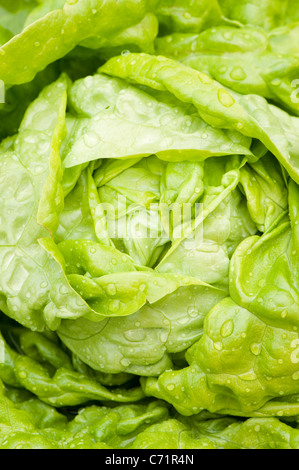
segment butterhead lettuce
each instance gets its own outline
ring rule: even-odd
[[[0,111],[0,449],[299,449],[299,146],[298,63],[299,11],[297,1],[186,0],[19,0],[15,2],[0,0],[0,79],[6,92]]]

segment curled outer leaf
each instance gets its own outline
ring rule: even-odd
[[[63,57],[80,43],[92,38],[107,39],[116,35],[123,30],[141,21],[147,12],[146,2],[134,0],[129,2],[123,0],[117,4],[113,1],[93,0],[79,0],[75,2],[63,2],[62,8],[57,8],[48,12],[29,25],[20,33],[15,36],[1,48],[1,56],[0,77],[6,85],[22,84],[31,81],[39,71],[43,70],[47,65]],[[30,54],[26,53],[30,48]]]
[[[161,56],[152,56],[145,54],[132,54],[125,56],[112,58],[100,68],[100,72],[126,79],[159,90],[168,90],[182,101],[194,104],[203,120],[215,127],[229,129],[241,134],[261,141],[276,157],[288,172],[295,182],[299,183],[299,173],[297,149],[292,146],[289,139],[292,139],[290,131],[285,129],[265,99],[256,95],[241,95],[225,88],[205,74]],[[293,126],[298,127],[298,118],[293,118]]]

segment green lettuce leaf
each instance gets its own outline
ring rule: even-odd
[[[8,0],[0,0],[0,26],[5,29],[6,33],[5,42],[1,41],[1,45],[5,44],[9,40],[15,35],[19,34],[21,32],[25,25],[26,20],[31,11],[35,8],[37,4],[37,0],[15,0],[13,3]]]
[[[298,230],[299,138],[298,76],[299,2],[281,0],[258,2],[254,0],[118,0],[0,0],[0,86],[5,94],[0,110],[0,449],[120,449],[299,449],[299,286]]]
[[[173,414],[167,405],[161,401],[154,401],[144,404],[119,405],[112,408],[94,405],[83,408],[70,420],[50,406],[21,392],[17,393],[12,389],[4,389],[2,385],[0,394],[1,410],[1,448],[6,449],[193,449],[296,449],[298,445],[298,429],[275,418],[253,418],[242,421],[235,418],[222,418],[216,415],[205,415],[199,414],[187,421],[183,417]]]
[[[240,28],[226,26],[214,27],[199,34],[174,34],[156,39],[156,53],[177,59],[185,65],[205,73],[222,84],[222,85],[242,94],[257,94],[269,99],[294,114],[299,115],[298,101],[294,98],[294,83],[296,83],[298,66],[298,23],[287,27],[275,29],[268,34],[259,28],[248,26]],[[288,47],[281,48],[281,43],[286,42],[288,39]],[[289,42],[289,37],[293,39]]]
[[[200,210],[189,228],[185,230],[183,236],[174,240],[171,246],[156,268],[158,272],[169,273],[175,271],[185,275],[190,275],[210,284],[226,289],[228,285],[228,273],[231,255],[241,240],[256,232],[256,228],[246,208],[246,203],[237,187],[240,180],[240,174],[238,168],[230,170],[229,165],[226,172],[222,167],[218,159],[209,159],[204,167],[204,171],[207,175],[220,173],[220,182],[215,181],[205,181],[207,185],[203,197],[200,201]]]
[[[286,216],[271,230],[261,236],[248,237],[245,241],[241,242],[233,254],[230,266],[229,297],[219,302],[206,316],[204,324],[204,335],[185,353],[189,366],[179,370],[166,371],[156,379],[148,378],[143,380],[144,389],[146,393],[169,401],[181,414],[190,415],[205,409],[209,411],[249,416],[254,414],[263,415],[263,408],[271,410],[272,416],[286,416],[298,413],[295,397],[298,395],[298,289],[296,275],[298,268],[297,258],[298,246],[297,222],[298,214],[298,189],[295,183],[291,181],[289,189],[290,221]]]
[[[183,0],[159,0],[155,9],[155,13],[159,21],[160,29],[159,33],[164,35],[168,32],[184,32],[197,33],[212,26],[231,22],[223,16],[218,0],[206,1],[208,0],[201,0],[194,2],[186,2]]]
[[[157,96],[129,85],[123,81],[109,78],[99,74],[76,81],[70,91],[70,105],[78,117],[63,147],[64,166],[68,168],[94,160],[101,154],[101,158],[139,158],[155,154],[162,159],[176,161],[184,159],[204,159],[211,156],[241,154],[252,156],[249,147],[251,143],[251,139],[242,139],[235,133],[215,129],[200,119],[194,107],[186,105],[166,94]],[[82,103],[81,97],[83,92],[87,99]],[[116,132],[120,136],[119,141],[115,141]]]
[[[274,106],[270,108],[268,102],[260,96],[254,95],[241,95],[235,92],[229,91],[206,75],[162,56],[152,56],[142,53],[112,58],[100,68],[101,72],[122,78],[160,90],[168,90],[183,102],[192,103],[197,109],[201,117],[209,124],[215,127],[227,129],[261,141],[275,156],[288,172],[295,182],[299,181],[298,172],[297,151],[289,142],[290,132],[285,130],[273,112]],[[291,118],[293,127],[298,127],[298,118]],[[146,75],[142,72],[146,66]]]
[[[181,287],[174,292],[151,304],[147,304],[133,314],[122,318],[110,318],[104,322],[96,323],[85,320],[67,321],[63,322],[58,330],[58,334],[62,341],[86,363],[94,369],[114,374],[124,372],[142,375],[158,375],[172,366],[171,354],[184,351],[201,336],[204,317],[208,312],[226,293],[218,289],[202,284]]]
[[[19,34],[15,35],[12,39],[2,46],[0,53],[2,58],[0,70],[0,77],[6,85],[22,84],[31,81],[39,71],[43,70],[47,65],[65,56],[77,45],[85,42],[88,48],[95,42],[101,41],[106,45],[114,37],[122,31],[140,22],[147,12],[147,6],[145,1],[134,0],[129,3],[122,0],[116,4],[112,1],[106,2],[99,0],[80,0],[76,2],[70,1],[48,3],[39,7],[39,12],[36,16],[36,21],[30,24]],[[66,39],[61,41],[61,36]],[[56,9],[51,10],[52,6]],[[39,16],[44,13],[44,16]]]
[[[272,228],[275,223],[287,213],[288,209],[288,191],[284,181],[282,172],[277,162],[274,161],[272,155],[268,154],[257,162],[244,166],[240,171],[240,185],[242,190],[246,196],[248,209],[252,220],[256,223],[257,227],[260,232],[265,232]]]
[[[259,1],[255,0],[249,2],[246,0],[242,0],[238,2],[234,0],[219,0],[219,3],[225,15],[232,19],[239,21],[244,24],[251,24],[270,30],[274,28],[290,22],[294,22],[299,19],[299,10],[298,5],[290,0],[264,0],[261,4]]]
[[[69,406],[75,406],[93,400],[101,401],[132,402],[142,399],[144,395],[140,387],[136,386],[128,389],[117,387],[108,388],[103,385],[94,377],[90,377],[75,370],[68,355],[61,348],[55,339],[49,338],[39,333],[22,330],[15,333],[21,352],[14,351],[1,337],[1,351],[3,358],[0,369],[0,377],[3,382],[20,389],[24,389],[38,397],[42,402],[56,407]]]

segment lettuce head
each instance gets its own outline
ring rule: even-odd
[[[299,449],[299,8],[298,1],[179,0],[0,0],[0,305],[0,449]]]

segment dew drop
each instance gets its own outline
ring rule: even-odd
[[[242,68],[240,67],[236,67],[231,71],[230,75],[233,80],[236,80],[241,81],[245,79],[246,78],[246,74]]]
[[[64,285],[63,285],[59,287],[59,292],[64,295],[65,295],[69,292],[68,288]]]
[[[166,342],[168,338],[168,333],[161,333],[160,338],[160,339],[162,343],[166,343]]]
[[[36,165],[33,169],[33,173],[36,175],[38,175],[42,173],[43,173],[44,169],[41,165]]]
[[[145,339],[145,331],[142,329],[131,329],[133,330],[128,330],[125,332],[124,333],[125,338],[129,341],[132,342],[139,342]]]
[[[199,72],[198,75],[199,80],[204,84],[211,84],[213,81],[210,77],[204,74]]]
[[[107,286],[107,291],[109,295],[115,295],[117,291],[115,284],[112,284],[112,283]]]
[[[219,101],[223,106],[228,108],[232,106],[235,102],[234,98],[224,89],[220,88],[218,91],[218,97]]]
[[[226,66],[222,66],[218,69],[219,73],[223,74],[226,73],[227,69],[227,67]]]
[[[222,343],[220,342],[214,342],[214,348],[219,351],[222,350]]]
[[[252,371],[247,372],[249,373],[242,374],[241,378],[246,381],[252,381],[257,379],[256,374]]]
[[[232,333],[234,328],[234,324],[232,320],[230,319],[226,321],[225,321],[222,326],[220,331],[221,335],[221,336],[226,337],[230,336]]]
[[[193,307],[188,307],[188,308],[187,312],[189,316],[193,318],[197,317],[199,313],[197,309]]]
[[[175,386],[173,384],[169,384],[168,386],[167,384],[167,389],[170,391],[174,390]]]
[[[95,147],[98,143],[99,141],[96,135],[90,134],[86,134],[83,136],[83,140],[86,146],[90,148],[91,148]]]
[[[292,374],[292,379],[295,380],[299,380],[299,371],[297,371]]]
[[[120,306],[120,301],[117,299],[110,301],[109,306],[109,310],[114,313],[118,311]]]
[[[223,35],[225,39],[231,41],[233,37],[232,33],[228,31],[223,34]]]
[[[125,367],[128,367],[130,365],[130,361],[128,359],[124,358],[120,360],[121,365]]]
[[[85,303],[81,298],[77,297],[76,300],[76,305],[79,307],[84,307],[86,304]]]
[[[259,343],[252,343],[250,346],[250,350],[252,353],[252,354],[256,355],[256,356],[260,354],[261,348],[261,344]]]

